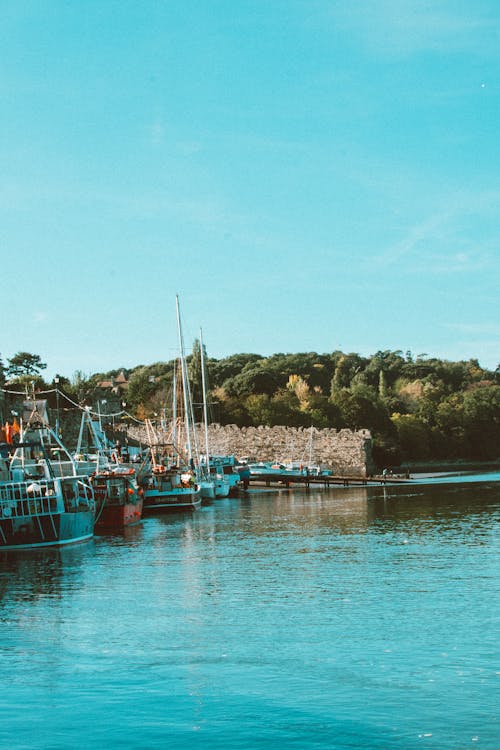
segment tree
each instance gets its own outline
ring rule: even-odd
[[[483,387],[475,387],[465,392],[463,399],[463,416],[465,432],[469,447],[469,455],[473,458],[481,460],[493,459],[498,457],[500,438],[500,386],[495,385]]]
[[[38,375],[42,369],[46,369],[47,365],[41,361],[41,357],[27,352],[19,352],[9,359],[8,360],[9,364],[7,368],[7,374],[10,376],[17,377]]]
[[[295,395],[302,409],[306,409],[307,408],[310,396],[310,389],[307,383],[302,376],[293,374],[295,375],[290,375],[286,387],[290,391]]]
[[[248,426],[252,424],[244,405],[242,399],[229,396],[221,386],[213,391],[212,409],[215,421],[221,424],[235,424],[239,426]]]
[[[210,376],[210,381],[214,389],[226,385],[226,381],[233,378],[240,373],[247,364],[254,364],[264,359],[261,355],[253,354],[236,354],[218,361],[211,362],[208,367]]]
[[[424,460],[430,458],[430,432],[428,426],[420,419],[414,415],[407,415],[395,414],[392,418],[397,430],[402,456],[404,460]]]
[[[191,356],[187,358],[187,367],[191,390],[191,398],[197,414],[202,412],[203,400],[203,387],[201,361],[201,344],[199,339],[195,339]],[[203,357],[206,364],[206,348],[203,344]]]
[[[354,377],[364,369],[366,365],[366,360],[356,353],[351,353],[346,355],[342,355],[338,360],[331,383],[331,395],[343,388],[349,388]]]
[[[272,417],[271,400],[267,394],[251,394],[245,401],[246,410],[251,420],[254,425],[264,425],[271,426],[273,423]]]
[[[275,374],[265,367],[265,359],[262,365],[258,363],[254,365],[250,363],[246,365],[240,373],[234,377],[225,381],[224,388],[228,395],[241,397],[252,394],[266,394],[270,396],[277,390],[279,384]]]
[[[158,390],[165,389],[165,379],[151,374],[151,369],[143,366],[135,370],[130,377],[126,396],[127,402],[131,407],[136,408],[140,405],[147,407],[150,401]]]

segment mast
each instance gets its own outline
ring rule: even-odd
[[[188,452],[188,458],[191,463],[193,455],[192,454],[191,433],[189,424],[190,418],[190,414],[188,402],[188,384],[187,369],[184,351],[184,345],[181,322],[180,314],[179,299],[177,294],[176,296],[176,306],[179,344],[180,352],[182,376],[182,385],[186,427],[186,436]]]
[[[172,387],[173,391],[172,414],[172,423],[173,427],[172,434],[172,438],[175,452],[177,453],[177,457],[175,459],[175,464],[179,466],[179,453],[177,443],[177,375],[177,362],[174,362],[173,382]]]
[[[205,435],[206,466],[206,472],[208,477],[210,475],[209,452],[208,427],[208,419],[207,400],[206,389],[205,366],[203,342],[202,330],[200,327],[200,354],[201,364],[203,404],[204,425]]]

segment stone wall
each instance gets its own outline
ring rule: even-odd
[[[308,463],[312,438],[311,462],[333,470],[334,474],[353,476],[365,476],[374,473],[374,465],[372,457],[372,440],[369,430],[352,431],[347,429],[337,430],[333,429],[299,428],[279,426],[239,427],[235,425],[222,425],[214,424],[209,426],[209,444],[212,455],[234,455],[238,458],[247,457],[257,460],[286,462],[297,461]],[[128,435],[146,444],[146,435],[141,428],[131,428]],[[202,453],[205,442],[202,426],[197,426],[197,441]]]
[[[369,430],[352,431],[347,429],[338,430],[332,429],[300,428],[280,426],[239,427],[235,425],[224,425],[212,424],[209,428],[209,444],[212,455],[234,455],[239,459],[246,456],[256,460],[285,462],[296,461],[308,463],[311,443],[311,462],[332,470],[336,474],[355,476],[365,476],[374,473],[375,468],[372,456],[372,440]],[[147,445],[147,437],[145,428],[139,425],[132,426],[116,425],[115,432],[111,428],[111,424],[106,424],[106,431],[111,440],[119,439],[124,445],[128,440],[133,445]],[[81,421],[81,415],[79,411],[60,414],[63,441],[71,451],[75,448]],[[198,424],[198,445],[201,453],[205,443],[203,427]],[[52,407],[49,411],[50,424],[55,425],[56,410]],[[22,401],[13,404],[21,414]]]

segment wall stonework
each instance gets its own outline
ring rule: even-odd
[[[331,468],[334,474],[365,476],[373,473],[374,468],[372,456],[372,440],[369,431],[365,430],[354,431],[348,430],[297,428],[280,426],[268,427],[246,427],[211,425],[209,429],[209,443],[214,454],[224,454],[233,453],[238,457],[247,456],[266,461],[274,460],[283,462],[296,461],[308,462],[310,451],[313,464],[319,464],[325,468]]]
[[[247,457],[257,460],[286,462],[297,461],[308,463],[311,448],[312,463],[332,470],[334,474],[349,476],[370,476],[375,470],[372,454],[372,441],[370,432],[366,430],[353,431],[349,430],[299,428],[280,426],[239,427],[235,425],[225,425],[211,424],[209,428],[209,444],[212,455],[234,455],[238,458]],[[201,425],[197,425],[197,441],[201,453],[205,444],[204,431]],[[146,436],[142,430],[135,428],[128,432],[141,442],[146,443]]]

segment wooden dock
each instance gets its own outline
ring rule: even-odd
[[[269,487],[273,486],[288,487],[292,485],[300,485],[308,487],[312,486],[328,488],[332,486],[341,486],[345,487],[354,486],[371,486],[395,484],[405,484],[413,482],[410,477],[393,476],[389,475],[385,476],[359,476],[325,475],[316,476],[312,475],[282,475],[274,473],[251,475],[248,481],[250,486],[264,486]]]

